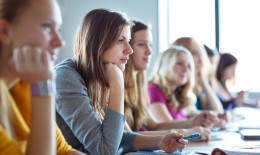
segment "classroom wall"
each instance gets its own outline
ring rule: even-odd
[[[56,64],[63,60],[67,58],[71,58],[73,55],[72,47],[74,34],[81,20],[85,15],[85,14],[93,9],[98,8],[106,8],[114,10],[119,11],[125,12],[129,17],[134,18],[140,19],[146,22],[150,22],[152,25],[152,33],[154,38],[153,49],[153,54],[151,62],[151,66],[147,73],[151,72],[152,65],[156,56],[158,52],[158,0],[130,0],[132,1],[124,0],[60,0],[59,3],[61,7],[63,19],[63,24],[61,30],[61,34],[66,44],[60,51]]]

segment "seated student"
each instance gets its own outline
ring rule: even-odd
[[[154,71],[149,82],[148,89],[149,94],[151,101],[150,110],[157,115],[158,118],[162,118],[162,120],[182,119],[186,119],[193,116],[197,114],[198,112],[195,106],[196,99],[195,95],[192,90],[194,85],[194,65],[192,57],[188,50],[186,48],[179,46],[172,46],[162,53],[158,58],[156,62],[154,67]]]
[[[154,71],[150,80],[149,83],[148,89],[151,101],[150,110],[162,121],[171,121],[174,119],[186,119],[191,117],[195,117],[198,115],[202,116],[206,113],[211,113],[208,111],[199,111],[195,106],[196,101],[196,97],[193,91],[195,74],[193,59],[189,51],[185,47],[181,46],[172,46],[162,53],[158,59],[155,65]],[[216,125],[221,128],[225,128],[225,123],[221,120],[216,122],[210,126]],[[211,118],[207,115],[201,120],[206,122],[211,121]]]
[[[83,154],[72,149],[66,142],[57,127],[55,135],[55,111],[53,99],[53,87],[51,87],[51,81],[54,75],[53,64],[56,55],[55,51],[63,46],[58,30],[61,24],[61,15],[59,7],[55,0],[22,0],[0,0],[0,40],[1,44],[0,67],[0,154],[5,155],[20,155],[24,154],[43,155],[52,155],[56,154],[61,155]],[[22,87],[14,96],[9,91],[21,80],[26,87]],[[16,103],[13,97],[18,96],[31,101],[26,103],[20,100]],[[25,94],[24,89],[29,93]]]
[[[79,27],[75,37],[74,54],[74,59],[69,59],[65,60],[56,66],[57,75],[56,76],[56,85],[57,91],[56,100],[57,122],[68,142],[75,148],[84,152],[88,152],[91,154],[119,154],[133,151],[142,150],[162,149],[168,152],[172,152],[176,150],[182,151],[187,143],[186,140],[175,141],[184,135],[173,133],[162,136],[146,136],[124,131],[124,125],[126,118],[124,115],[124,83],[123,72],[130,55],[133,51],[128,42],[130,41],[130,30],[132,24],[124,14],[104,9],[95,9],[86,14]]]
[[[198,112],[195,106],[196,99],[195,95],[192,90],[194,85],[194,65],[193,60],[191,55],[187,49],[181,46],[171,46],[159,56],[154,66],[154,71],[149,81],[148,90],[151,101],[150,110],[163,120],[166,118],[169,120],[175,119],[179,120],[182,119],[186,119],[197,114]]]
[[[207,46],[208,45],[203,44],[203,46],[207,54],[209,60],[211,64],[214,64],[216,62],[218,57],[219,57],[219,53],[215,50],[212,49]]]
[[[203,46],[207,54],[208,60],[210,61],[208,73],[208,79],[211,86],[212,79],[214,78],[215,74],[216,67],[218,62],[219,57],[219,53],[215,48],[215,50],[210,48],[206,45],[204,44]]]
[[[224,113],[223,108],[217,96],[209,83],[209,79],[207,79],[208,74],[207,72],[207,68],[209,65],[209,61],[207,58],[206,53],[201,46],[194,38],[188,37],[183,37],[176,39],[173,44],[174,45],[185,46],[183,47],[187,48],[192,55],[194,60],[195,68],[195,85],[194,90],[193,90],[196,95],[197,99],[196,104],[197,109],[202,110],[213,110],[220,113]]]
[[[138,133],[143,134],[162,134],[169,133],[169,129],[178,129],[174,131],[181,133],[185,135],[197,132],[201,133],[202,136],[209,136],[210,131],[208,129],[197,126],[200,126],[207,126],[215,122],[209,122],[209,124],[199,117],[194,118],[186,121],[173,121],[165,123],[158,123],[154,118],[152,114],[147,111],[147,105],[150,102],[147,90],[146,73],[146,69],[148,68],[152,52],[152,47],[151,49],[153,39],[150,27],[144,23],[140,21],[133,21],[134,25],[131,30],[131,39],[130,44],[134,52],[129,58],[129,62],[126,64],[126,68],[124,72],[125,86],[125,102],[124,100],[125,108],[125,114],[127,118],[127,122],[130,128],[126,127],[128,131],[139,131]],[[145,129],[148,130],[166,130],[164,131],[157,132],[149,131],[140,131]],[[179,128],[191,128],[185,130]],[[192,128],[190,127],[196,126],[198,127]],[[211,115],[208,116],[210,119]]]
[[[246,99],[245,91],[241,91],[236,94],[233,94],[229,89],[227,85],[227,82],[235,78],[235,73],[237,65],[237,60],[232,54],[228,53],[220,54],[220,58],[217,67],[215,77],[215,81],[212,82],[213,88],[221,101],[224,109],[232,109],[232,107],[241,106],[243,106],[258,107],[259,105],[258,101],[250,101]]]

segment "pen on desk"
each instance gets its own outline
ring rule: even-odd
[[[195,154],[202,155],[211,155],[206,153],[201,152],[195,152]]]
[[[233,104],[231,103],[229,103],[227,107],[224,111],[225,116],[229,110],[230,111],[233,107]]]

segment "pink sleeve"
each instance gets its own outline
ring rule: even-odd
[[[166,97],[165,96],[161,89],[155,84],[149,84],[148,87],[148,92],[150,99],[151,104],[153,104],[155,102],[161,102],[165,104],[167,103]]]

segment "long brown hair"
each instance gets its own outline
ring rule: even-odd
[[[226,89],[227,89],[226,83],[226,79],[223,79],[224,75],[224,71],[229,67],[233,65],[238,63],[238,61],[236,57],[229,53],[223,53],[222,55],[221,53],[219,60],[216,71],[216,78],[218,82],[220,82],[222,86]]]
[[[10,137],[11,136],[13,138],[15,137],[13,129],[13,126],[11,122],[11,112],[10,110],[8,98],[6,93],[7,93],[8,90],[5,82],[3,78],[3,68],[1,67],[6,67],[4,66],[6,65],[1,63],[0,66],[1,66],[0,71],[0,125],[6,130]],[[23,11],[29,6],[30,2],[30,0],[0,0],[0,19],[3,20],[4,20],[10,23],[14,22],[19,16],[21,13]],[[3,56],[4,54],[2,50],[2,43],[0,43],[0,62],[2,62],[3,62]]]
[[[133,55],[130,55],[130,58],[126,66],[124,73],[125,95],[124,104],[125,114],[127,118],[127,121],[132,130],[139,130],[142,126],[146,125],[147,119],[148,117],[147,112],[146,105],[149,100],[147,89],[146,72],[144,71],[137,71],[137,75],[134,74],[135,70],[133,62]],[[131,31],[131,37],[133,40],[133,35],[137,32],[143,30],[149,30],[150,28],[149,26],[140,21],[136,21],[131,21],[135,24],[133,25]],[[132,40],[131,39],[130,44],[131,45],[132,44]]]
[[[96,9],[91,11],[85,16],[76,33],[74,44],[74,56],[77,68],[77,70],[84,80],[88,89],[88,93],[93,107],[99,118],[102,122],[104,116],[104,112],[107,104],[109,92],[109,87],[107,78],[105,72],[105,67],[102,61],[102,57],[103,53],[113,46],[116,42],[119,36],[123,29],[127,26],[131,26],[131,23],[125,14],[105,9]]]

